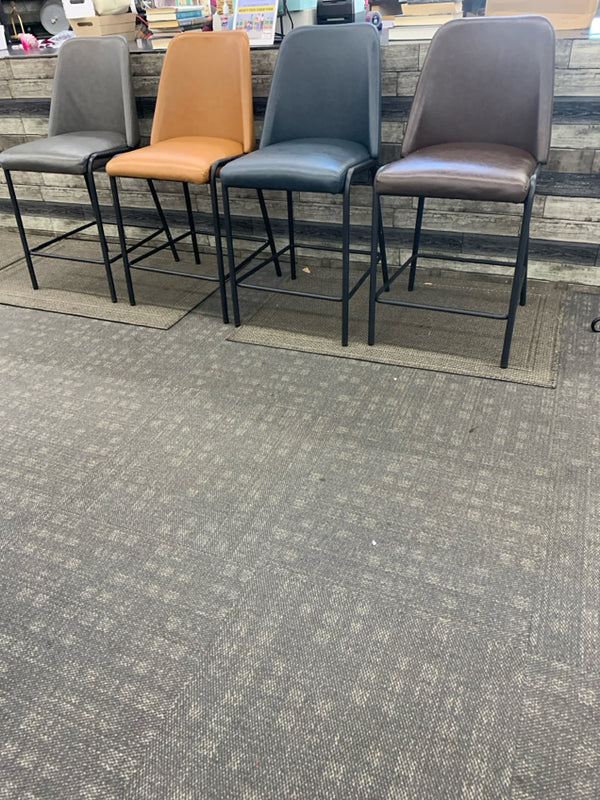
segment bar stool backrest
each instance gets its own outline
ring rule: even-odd
[[[225,32],[185,32],[174,38],[167,50],[160,79],[150,144],[179,137],[207,137],[229,139],[240,143],[246,153],[256,145],[254,132],[250,48],[248,36],[244,31]]]
[[[373,158],[378,158],[380,149],[381,100],[380,36],[374,26],[367,23],[298,27],[286,35],[280,48],[267,104],[261,147],[292,139],[325,138],[343,139],[363,144]]]
[[[509,145],[529,152],[540,163],[545,163],[549,152],[553,102],[555,43],[554,28],[545,17],[533,15],[516,17],[496,17],[452,20],[438,29],[429,47],[415,93],[402,148],[403,156],[427,146],[453,142],[476,142]]]
[[[128,147],[135,147],[139,142],[139,129],[131,77],[128,44],[122,36],[106,36],[102,37],[85,37],[69,39],[62,45],[58,55],[52,95],[49,123],[49,136],[78,132],[111,131],[124,133]]]

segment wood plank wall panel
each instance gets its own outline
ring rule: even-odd
[[[531,274],[538,277],[600,285],[600,42],[562,38],[557,43],[555,107],[551,157],[542,174],[532,222]],[[507,254],[519,224],[519,208],[506,204],[474,204],[463,201],[428,201],[424,232],[430,247],[456,249],[465,254]],[[55,62],[53,56],[21,59],[0,59],[0,149],[46,134]],[[382,47],[382,162],[398,158],[413,92],[429,43],[411,41]],[[14,173],[30,230],[61,231],[80,215],[87,196],[78,177]],[[337,239],[341,207],[338,196],[299,195],[296,202],[300,233],[328,242]],[[164,53],[132,53],[132,68],[143,142],[148,141]],[[388,199],[384,207],[392,258],[400,257],[408,246],[416,203],[408,198]],[[256,138],[260,138],[265,107],[277,54],[275,49],[252,51]],[[260,233],[259,211],[253,192],[239,191],[231,199],[238,229]],[[151,203],[140,181],[124,180],[121,187],[123,204],[130,209],[133,222],[147,220]],[[365,244],[369,238],[370,192],[367,186],[357,186],[354,190],[352,217],[358,239]],[[183,220],[183,200],[179,185],[165,184],[160,188],[163,201],[176,223]],[[285,202],[280,193],[266,193],[277,233],[284,230]],[[210,205],[206,187],[196,187],[192,196],[201,222],[209,223]],[[0,174],[0,225],[15,229],[4,180]],[[110,194],[105,176],[99,177],[100,201],[110,211]],[[213,241],[207,236],[203,244],[209,248]]]

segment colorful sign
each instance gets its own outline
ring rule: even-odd
[[[237,0],[234,21],[234,30],[246,30],[252,46],[271,46],[274,42],[278,3],[257,4],[255,0]]]

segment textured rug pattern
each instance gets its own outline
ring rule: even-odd
[[[571,293],[566,306],[556,389],[229,342],[214,295],[167,331],[0,305],[0,490],[3,502],[0,529],[0,799],[5,800],[268,800],[317,798],[325,800],[595,800],[600,794],[600,556],[595,465],[600,434],[600,337],[588,330],[600,304],[598,294]]]
[[[68,261],[51,258],[34,257],[33,261],[39,287],[33,290],[22,251],[14,237],[10,237],[10,245],[0,266],[0,304],[4,304],[144,326],[168,329],[215,290],[216,284],[212,282],[133,270],[133,281],[136,297],[136,305],[132,307],[129,303],[122,265],[118,259],[112,266],[118,303],[111,302],[104,265],[87,262]],[[212,256],[204,256],[202,266],[196,267],[189,253],[180,253],[186,265],[174,262],[169,253],[163,252],[153,256],[146,262],[148,266],[174,270],[188,271],[201,270],[203,274],[217,274]],[[82,258],[100,258],[100,248],[96,241],[73,241],[53,245],[46,251],[52,253],[67,253]]]
[[[270,293],[256,312],[243,316],[243,325],[232,332],[229,340],[390,364],[553,387],[556,383],[559,342],[567,286],[547,282],[529,281],[527,306],[519,307],[508,369],[499,367],[506,321],[377,304],[375,345],[367,345],[368,313],[368,288],[365,284],[358,290],[350,305],[349,346],[341,347],[341,307],[339,303]],[[506,279],[476,274],[423,269],[412,293],[405,291],[406,279],[400,278],[393,285],[389,297],[398,300],[496,313],[506,313],[511,286]],[[306,272],[300,270],[295,281],[288,279],[282,284],[285,288],[339,296],[339,270],[314,268]],[[241,289],[242,304],[249,293]]]

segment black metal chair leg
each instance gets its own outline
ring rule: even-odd
[[[296,279],[296,263],[295,238],[293,204],[293,196],[291,191],[287,191],[287,206],[288,228],[288,237],[290,257],[290,269],[291,279]]]
[[[344,347],[348,345],[349,327],[349,290],[350,276],[349,276],[350,264],[350,188],[352,177],[352,171],[349,171],[344,189],[343,202],[342,241],[342,324],[341,343]]]
[[[282,277],[282,272],[273,235],[270,220],[267,211],[263,191],[257,188],[257,194],[267,237],[269,244],[275,267],[276,274],[278,277]]]
[[[110,175],[110,182],[117,227],[122,259],[129,299],[130,305],[135,306],[136,304],[131,275],[131,270],[128,255],[121,209],[118,194],[116,178]]]
[[[382,216],[379,211],[378,233],[379,241],[379,250],[381,258],[381,266],[382,276],[384,284],[387,284],[389,277],[385,239]],[[384,291],[389,291],[389,285]]]
[[[192,242],[195,261],[196,264],[200,264],[200,257],[198,247],[196,231],[194,217],[192,209],[188,183],[182,183],[183,187],[189,226]]]
[[[518,248],[518,252],[512,286],[502,354],[500,368],[507,368],[508,364],[517,308],[524,284],[527,267],[527,259],[530,223],[535,192],[535,181],[533,180],[525,203]]]
[[[368,345],[374,345],[375,341],[375,324],[376,304],[377,282],[378,248],[385,247],[385,243],[382,241],[383,233],[383,227],[381,219],[381,214],[380,197],[374,188],[372,200],[371,252],[370,283],[369,306],[368,335]],[[387,273],[384,277],[384,281],[387,282],[388,278]]]
[[[5,170],[5,175],[11,201],[12,206],[16,221],[23,249],[33,290],[39,289],[36,275],[34,269],[29,246],[27,240],[18,202],[11,175],[9,170]]]
[[[228,324],[229,320],[226,290],[226,283],[222,243],[222,239],[218,200],[217,185],[216,181],[218,168],[214,163],[211,168],[210,179],[209,183],[210,189],[212,211],[218,272],[221,301],[222,317],[224,324]]]
[[[117,302],[117,298],[111,266],[110,258],[104,230],[93,172],[93,162],[90,160],[85,176],[86,185],[95,217],[102,254],[111,298],[112,302]]]
[[[529,241],[528,237],[525,259],[525,268],[522,288],[520,298],[520,306],[526,306],[527,292],[528,270]]]
[[[414,287],[421,232],[425,197],[419,197],[416,221],[415,226],[409,276],[408,290],[412,291]]]
[[[379,207],[379,222],[378,226],[379,246],[379,256],[381,260],[381,266],[383,283],[387,284],[389,279],[389,275],[383,223],[380,206]],[[371,172],[371,184],[373,188],[373,193],[375,193],[375,181],[377,170],[377,164]],[[389,292],[390,290],[388,285],[384,290]]]
[[[180,260],[169,226],[152,179],[147,179],[147,184],[151,193],[153,200],[161,225],[166,237],[174,259],[177,263]]]
[[[239,327],[241,323],[237,286],[235,262],[231,221],[229,198],[229,193],[226,186],[222,186],[223,205],[229,269],[231,293],[235,327]]]

